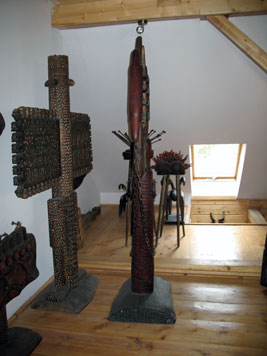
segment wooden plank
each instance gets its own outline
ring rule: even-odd
[[[248,212],[248,216],[249,222],[256,224],[266,224],[267,222],[263,216],[260,212],[259,210],[255,209],[249,209]]]
[[[225,0],[133,0],[116,0],[94,1],[71,1],[59,0],[59,4],[54,6],[52,17],[52,27],[74,27],[91,26],[99,24],[106,24],[132,22],[138,21],[140,19],[154,20],[159,19],[171,19],[210,16],[208,15],[239,14],[246,14],[265,13],[267,10],[267,0],[233,0],[229,1]]]
[[[197,356],[201,355],[218,356],[232,355],[239,356],[263,356],[265,350],[259,347],[252,347],[228,345],[217,345],[210,342],[205,344],[204,341],[197,342],[193,340],[190,342],[189,338],[183,339],[184,335],[180,338],[179,333],[179,328],[175,329],[177,332],[176,341],[168,340],[168,333],[171,327],[165,325],[165,332],[158,335],[155,332],[153,340],[147,340],[146,334],[139,337],[131,336],[121,337],[118,335],[108,337],[104,335],[95,333],[93,336],[79,333],[73,334],[69,332],[61,331],[57,331],[53,333],[47,329],[38,327],[37,331],[45,338],[32,355],[35,356],[43,356],[47,355],[54,356],[63,356],[106,355],[117,355],[121,356],[130,355],[143,355],[145,356],[152,355],[159,356],[157,355],[186,356],[184,355]],[[124,328],[129,328],[127,323]],[[190,332],[195,332],[193,327]],[[101,327],[106,324],[102,323]],[[150,329],[150,325],[146,326]],[[143,326],[140,328],[143,330]]]
[[[253,41],[224,16],[220,15],[221,16],[207,16],[208,21],[213,25],[229,39],[245,54],[265,72],[267,73],[267,53],[262,49]]]
[[[178,276],[182,275],[193,276],[222,276],[228,278],[243,278],[249,279],[254,278],[258,279],[260,277],[261,267],[256,260],[251,261],[250,266],[248,263],[241,265],[237,265],[235,261],[225,261],[225,265],[219,264],[220,261],[214,260],[210,261],[204,260],[209,265],[205,265],[200,259],[196,264],[181,262],[177,259],[174,259],[173,262],[169,263],[156,260],[155,265],[155,273],[160,276],[171,276],[173,275]],[[79,266],[86,269],[91,274],[99,273],[105,271],[109,270],[111,275],[119,273],[118,271],[128,272],[130,277],[130,261],[113,263],[108,261],[104,262],[98,262],[89,260],[80,262]]]

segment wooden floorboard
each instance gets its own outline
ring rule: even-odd
[[[28,307],[12,325],[29,327],[43,335],[43,341],[32,354],[37,356],[102,355],[235,355],[266,355],[267,345],[267,294],[265,289],[259,285],[258,281],[239,278],[232,280],[227,278],[176,276],[170,276],[166,278],[172,285],[174,307],[177,318],[176,325],[159,325],[109,322],[107,319],[111,305],[122,283],[128,278],[130,274],[117,271],[113,274],[101,273],[95,274],[99,279],[99,284],[93,301],[79,314],[72,314],[34,310]]]
[[[112,303],[121,286],[130,275],[130,246],[124,247],[124,219],[118,219],[116,207],[104,207],[101,214],[92,224],[85,235],[84,247],[79,252],[79,265],[100,280],[93,301],[79,314],[74,314],[36,310],[27,306],[21,313],[17,313],[9,322],[10,326],[23,326],[39,332],[44,339],[31,355],[39,356],[138,355],[223,356],[227,355],[246,356],[267,356],[267,289],[259,285],[260,267],[266,231],[266,227],[260,226],[186,226],[186,236],[181,242],[181,248],[177,250],[175,244],[175,228],[171,227],[164,228],[163,236],[158,247],[155,259],[155,274],[171,282],[174,308],[178,320],[172,325],[159,325],[111,322],[107,320]]]
[[[251,225],[225,225],[221,224],[215,225],[211,224],[207,225],[195,225],[187,224],[185,227],[185,237],[181,239],[180,249],[177,249],[177,243],[176,226],[172,225],[165,225],[163,231],[163,236],[160,238],[155,257],[155,266],[164,264],[173,265],[173,268],[177,270],[177,265],[186,262],[187,265],[192,264],[195,270],[197,265],[203,265],[203,262],[207,265],[244,266],[257,266],[257,273],[259,274],[267,230],[267,226]],[[104,206],[101,213],[92,224],[85,234],[84,247],[79,252],[79,259],[80,263],[83,267],[90,266],[96,261],[105,263],[112,262],[119,262],[120,266],[124,269],[130,266],[130,247],[131,241],[130,236],[128,247],[125,247],[125,218],[118,218],[118,208],[114,206]]]

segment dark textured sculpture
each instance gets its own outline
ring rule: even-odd
[[[263,286],[267,287],[267,234],[266,236],[265,243],[265,247],[263,253],[262,263],[261,274],[260,284]]]
[[[1,136],[3,131],[5,127],[5,122],[3,117],[1,113],[0,114],[0,136]]]
[[[76,237],[79,232],[77,209],[77,196],[73,189],[74,183],[76,189],[82,181],[79,177],[84,177],[92,168],[91,131],[89,115],[70,112],[69,86],[75,83],[69,79],[68,56],[49,56],[48,61],[48,80],[45,84],[49,89],[49,110],[34,108],[21,107],[14,110],[13,115],[15,121],[12,125],[13,134],[12,138],[15,143],[12,148],[14,153],[13,160],[14,166],[13,171],[15,175],[13,184],[18,185],[16,192],[18,197],[25,198],[43,191],[52,187],[52,198],[48,200],[48,209],[50,244],[53,249],[55,280],[54,285],[50,286],[31,307],[37,308],[79,312],[88,304],[94,295],[97,282],[96,278],[86,274],[85,270],[78,271],[77,248],[77,242]],[[84,286],[88,286],[88,291],[84,291]]]
[[[25,227],[21,226],[17,226],[15,230],[10,235],[4,234],[2,240],[0,236],[0,354],[5,356],[10,355],[30,355],[34,348],[38,345],[41,340],[40,335],[28,329],[22,328],[12,328],[8,329],[6,311],[6,304],[21,293],[26,286],[38,277],[39,272],[36,266],[36,242],[33,234],[27,233]]]
[[[132,246],[131,254],[132,258],[131,273],[131,279],[125,282],[114,302],[109,316],[109,320],[155,323],[175,323],[175,315],[172,308],[171,287],[167,282],[158,277],[154,277],[154,262],[153,229],[154,224],[153,201],[153,181],[150,163],[152,154],[151,146],[164,132],[152,137],[154,130],[148,132],[149,114],[149,79],[145,62],[145,53],[141,37],[137,37],[135,49],[131,52],[128,80],[129,84],[128,93],[128,113],[129,133],[112,132],[131,148],[124,153],[124,158],[129,160],[129,179],[126,196],[132,203],[131,220]]]
[[[57,183],[61,173],[60,137],[59,124],[59,119],[51,117],[54,113],[45,109],[32,108],[28,107],[21,107],[14,110],[12,115],[16,121],[12,123],[12,141],[15,143],[12,145],[13,163],[14,185],[18,186],[15,192],[18,197],[23,198],[27,198],[33,195],[53,187]],[[80,180],[92,169],[91,127],[90,120],[87,114],[70,113],[71,133],[72,131],[71,145],[73,172],[73,182]],[[75,183],[75,189],[80,185]]]

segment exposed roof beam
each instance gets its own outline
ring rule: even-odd
[[[229,39],[242,51],[253,61],[262,69],[267,73],[267,53],[262,49],[253,41],[224,16],[207,16],[208,21],[212,24],[219,30]]]
[[[193,17],[203,17],[211,15],[245,15],[259,13],[267,13],[267,0],[52,0],[55,4],[53,8],[52,23],[52,27],[63,27],[65,28],[91,26],[108,24],[134,22],[143,19],[151,20],[168,19],[188,18]]]

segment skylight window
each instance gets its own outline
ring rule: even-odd
[[[193,176],[193,180],[209,179],[212,180],[225,179],[236,180],[237,178],[239,165],[240,161],[240,157],[242,145],[240,144],[204,144],[200,145],[192,145],[191,148],[192,164]]]

